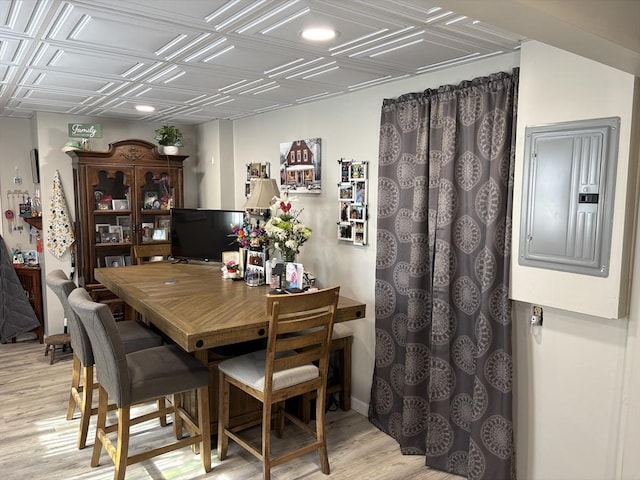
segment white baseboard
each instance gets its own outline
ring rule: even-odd
[[[351,408],[357,412],[365,417],[368,417],[368,410],[369,406],[368,403],[363,402],[353,397],[351,397]]]

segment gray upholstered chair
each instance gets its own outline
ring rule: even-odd
[[[319,452],[321,471],[328,475],[330,471],[327,453],[324,422],[329,351],[339,295],[339,286],[313,292],[287,295],[267,295],[267,311],[269,322],[267,349],[222,361],[218,366],[219,374],[218,455],[220,460],[226,459],[229,437],[262,461],[263,479],[270,480],[270,468],[315,450]],[[238,433],[247,426],[229,427],[229,401],[231,384],[263,403],[262,420],[262,444],[260,449],[250,443]],[[277,414],[277,433],[282,435],[285,417],[316,439],[275,458],[271,458],[271,427],[272,413]],[[314,391],[316,398],[316,420],[314,429],[310,428],[298,418],[287,413],[282,407],[285,400],[302,395]]]
[[[94,302],[85,290],[78,288],[70,293],[68,299],[70,306],[79,318],[89,337],[95,359],[98,379],[100,383],[97,425],[91,465],[98,466],[102,447],[106,450],[115,466],[114,480],[124,480],[127,465],[146,460],[161,454],[191,445],[199,444],[202,465],[206,473],[211,470],[211,452],[209,398],[208,388],[210,381],[210,369],[176,345],[167,345],[126,353],[121,335],[112,314],[107,305]],[[130,426],[169,414],[174,414],[174,424],[189,425],[185,429],[191,436],[129,457],[128,451]],[[171,408],[159,409],[136,418],[131,418],[131,406],[173,394],[173,404]],[[181,406],[179,393],[197,390],[198,417],[197,424]],[[115,402],[118,412],[118,423],[107,426],[108,400]],[[114,444],[108,435],[117,431],[117,438]],[[182,429],[177,436],[182,436]]]
[[[67,296],[77,287],[62,270],[57,269],[50,272],[46,278],[46,282],[59,299],[63,307],[71,338],[71,345],[73,352],[73,362],[72,379],[66,418],[72,420],[76,406],[80,412],[80,426],[77,445],[80,450],[85,447],[90,417],[98,412],[92,405],[93,390],[99,386],[94,381],[94,357],[89,339],[74,311],[70,307]],[[138,321],[123,321],[116,324],[121,337],[123,339],[125,351],[131,352],[162,345],[162,337]],[[165,401],[164,397],[158,399],[159,407],[164,407]],[[162,426],[166,425],[166,417],[160,418]],[[83,385],[79,383],[82,377]]]

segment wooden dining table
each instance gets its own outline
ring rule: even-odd
[[[99,282],[142,315],[146,319],[187,352],[197,353],[212,348],[266,337],[268,326],[265,295],[272,290],[268,285],[250,287],[242,280],[222,279],[221,263],[202,264],[162,262],[152,262],[141,265],[119,267],[99,268],[95,270],[95,277]],[[366,311],[366,304],[340,295],[335,321],[340,322],[364,318]]]
[[[272,289],[267,285],[249,287],[244,280],[237,281],[222,278],[221,264],[178,264],[170,262],[152,262],[141,265],[95,269],[95,279],[142,315],[144,319],[158,329],[169,339],[193,355],[210,368],[211,380],[209,388],[211,428],[213,432],[217,431],[218,379],[217,364],[234,350],[234,344],[266,338],[268,327],[265,296]],[[230,424],[234,426],[261,419],[261,406],[257,400],[232,390]],[[365,318],[366,304],[340,295],[335,321],[340,322]],[[188,412],[195,417],[197,413],[195,394],[188,396],[184,393],[183,404]],[[224,355],[219,355],[214,347],[228,346]]]

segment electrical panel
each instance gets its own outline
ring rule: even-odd
[[[611,239],[620,118],[614,117],[526,127],[525,133],[524,170],[519,263],[523,265],[604,277],[608,276]]]

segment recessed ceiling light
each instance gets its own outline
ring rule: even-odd
[[[338,32],[332,28],[326,27],[315,27],[311,28],[307,28],[301,32],[301,36],[305,39],[311,41],[326,41],[334,39],[338,36]]]
[[[155,111],[155,108],[153,106],[145,105],[137,105],[136,104],[135,109],[141,112],[151,112]]]

